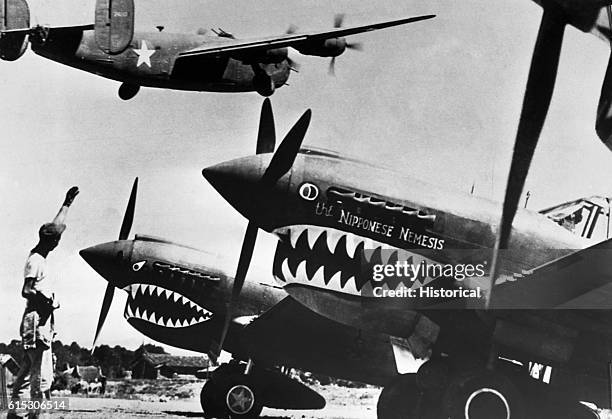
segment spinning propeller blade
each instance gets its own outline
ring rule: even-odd
[[[345,38],[339,38],[343,42],[346,49],[358,51],[363,51],[363,43],[350,43],[346,42]],[[345,15],[343,14],[336,14],[334,17],[334,23],[333,27],[337,29],[342,27]],[[331,58],[330,63],[328,69],[328,74],[335,77],[335,66],[336,58],[335,56]]]
[[[119,235],[119,240],[124,240],[128,238],[133,222],[138,183],[138,178],[135,178],[128,203],[125,213]],[[114,285],[109,282],[106,289],[94,338],[92,346],[92,353],[96,345],[96,342],[110,308],[114,294]]]

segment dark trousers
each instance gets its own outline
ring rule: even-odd
[[[41,383],[41,363],[44,350],[41,344],[36,346],[38,347],[31,349],[26,349],[24,361],[13,384],[12,393],[12,399],[18,401],[20,390],[29,372],[30,375],[30,396],[31,400],[42,400]],[[30,417],[36,417],[40,411],[30,412]]]

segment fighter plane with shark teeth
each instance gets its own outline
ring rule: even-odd
[[[160,25],[157,32],[134,32],[134,0],[96,0],[95,24],[63,27],[37,26],[30,28],[30,14],[26,0],[1,0],[0,5],[0,56],[3,60],[14,61],[23,55],[29,43],[34,53],[59,63],[121,82],[119,97],[125,100],[133,98],[142,86],[168,89],[215,92],[246,92],[255,91],[264,96],[271,96],[276,89],[286,84],[291,70],[297,66],[288,56],[289,46],[302,54],[331,58],[330,70],[333,74],[335,59],[348,49],[361,50],[361,44],[347,42],[346,36],[402,25],[432,18],[435,15],[425,15],[371,24],[342,28],[343,16],[337,14],[333,29],[299,33],[292,27],[286,34],[249,39],[238,39],[224,30],[214,31],[216,35],[175,33],[166,33]]]
[[[117,241],[100,244],[81,250],[80,255],[98,273],[108,281],[94,340],[94,347],[112,303],[115,287],[128,293],[123,315],[132,327],[152,339],[176,347],[209,354],[213,359],[217,359],[221,348],[232,354],[233,360],[218,367],[202,389],[200,399],[205,417],[255,418],[264,406],[285,409],[321,409],[325,404],[323,397],[304,385],[277,371],[274,366],[292,367],[340,378],[382,386],[413,365],[414,359],[410,353],[394,351],[390,336],[381,333],[364,331],[330,320],[313,312],[296,301],[274,283],[271,275],[260,282],[240,280],[241,295],[235,296],[236,279],[219,267],[219,258],[200,250],[151,236],[136,235],[134,239],[128,239],[135,212],[137,179],[134,184]],[[260,128],[257,150],[274,150],[275,137],[269,126]],[[299,133],[294,130],[287,136],[291,143]]]
[[[394,351],[408,351],[418,358],[430,358],[415,374],[404,374],[386,385],[378,403],[379,418],[573,418],[594,417],[578,400],[591,401],[602,407],[610,406],[608,365],[612,359],[612,263],[612,240],[596,241],[592,234],[605,218],[610,223],[610,199],[596,197],[574,201],[537,212],[519,209],[514,220],[507,250],[498,253],[499,270],[494,287],[490,289],[491,266],[499,227],[497,220],[501,205],[488,200],[439,188],[390,170],[321,150],[303,149],[297,142],[281,151],[287,156],[281,170],[276,158],[280,151],[241,158],[203,169],[203,175],[232,206],[249,220],[236,277],[245,276],[258,228],[276,235],[279,241],[271,270],[279,285],[294,298],[318,314],[365,331],[391,334]],[[532,361],[554,367],[549,384],[539,383],[528,375],[527,367]],[[513,359],[526,367],[515,369],[502,359]],[[262,119],[273,119],[262,111]],[[239,283],[234,295],[240,296]]]

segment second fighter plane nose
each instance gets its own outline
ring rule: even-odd
[[[93,268],[98,271],[102,268],[106,267],[112,260],[112,247],[107,244],[100,244],[102,245],[97,245],[86,248],[79,251],[80,256]]]

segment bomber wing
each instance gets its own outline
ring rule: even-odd
[[[415,22],[432,18],[436,15],[424,15],[373,24],[343,28],[335,28],[330,30],[320,31],[315,31],[307,33],[290,33],[278,36],[273,36],[247,40],[232,39],[224,38],[223,44],[205,45],[189,50],[181,52],[177,57],[177,61],[185,60],[189,57],[199,57],[208,56],[240,58],[244,56],[250,56],[257,53],[272,49],[287,47],[301,47],[306,46],[310,43],[320,42],[329,39],[337,38],[381,29]]]

